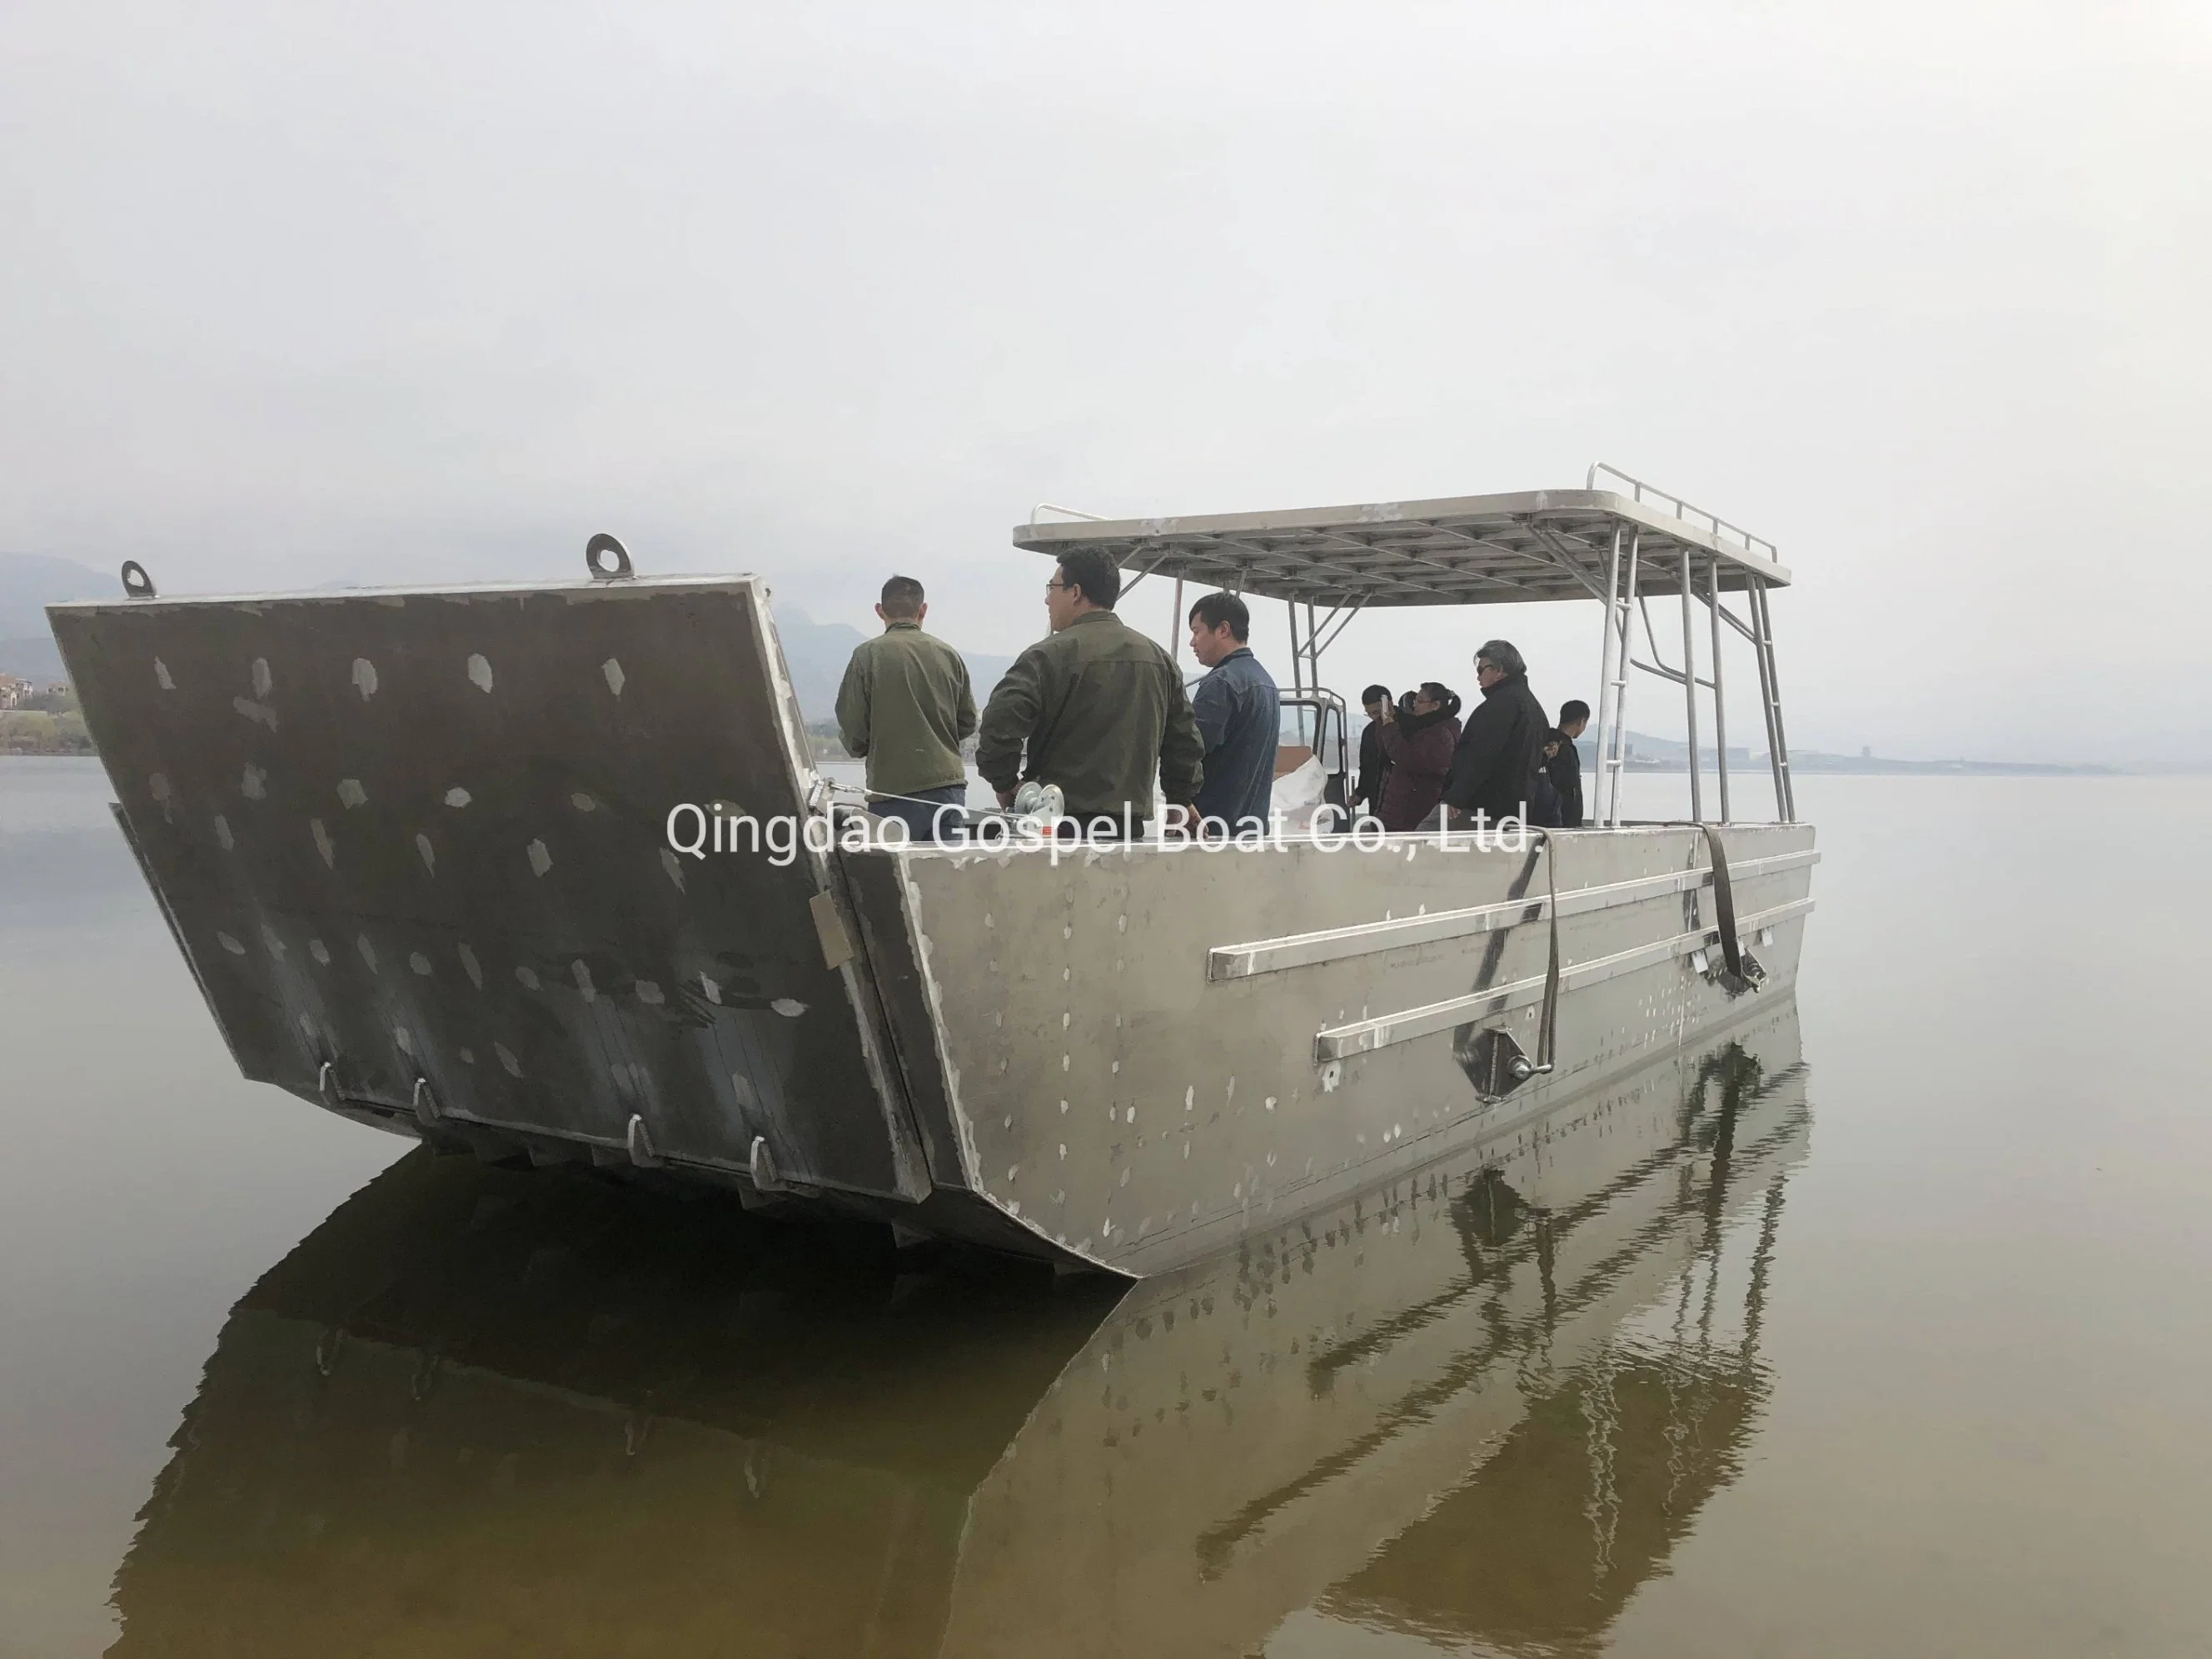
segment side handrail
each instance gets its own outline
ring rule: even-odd
[[[1067,518],[1092,522],[1105,522],[1103,515],[1094,514],[1049,502],[1039,502],[1033,506],[1029,523],[1033,527],[1037,525],[1039,514],[1048,512],[1060,514]]]
[[[1687,520],[1704,520],[1717,539],[1731,532],[1741,542],[1747,553],[1762,551],[1771,561],[1779,563],[1778,548],[1771,540],[1755,536],[1741,526],[1636,477],[1606,462],[1593,461],[1586,474],[1585,489],[1594,489],[1597,475],[1602,471],[1632,486],[1632,498],[1640,502],[1648,492],[1654,500],[1672,507],[1675,516]]]

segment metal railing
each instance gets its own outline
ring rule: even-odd
[[[1033,527],[1037,525],[1039,514],[1048,512],[1058,514],[1068,519],[1094,522],[1104,522],[1103,516],[1048,502],[1039,502],[1033,507],[1029,524]]]
[[[1732,534],[1747,553],[1761,553],[1771,561],[1779,563],[1778,548],[1770,540],[1754,536],[1746,529],[1601,461],[1593,462],[1586,475],[1586,489],[1594,489],[1597,474],[1604,472],[1632,486],[1632,498],[1640,502],[1648,494],[1652,500],[1669,505],[1675,516],[1687,522],[1705,521],[1717,540],[1727,540]]]

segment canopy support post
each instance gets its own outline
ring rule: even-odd
[[[1704,823],[1694,657],[1694,635],[1692,627],[1694,597],[1693,562],[1686,549],[1682,555],[1680,568],[1680,598],[1691,811],[1692,823]]]
[[[1776,727],[1776,703],[1760,611],[1759,584],[1754,582],[1746,592],[1751,624],[1747,633],[1752,645],[1759,680],[1761,705],[1775,797],[1776,820],[1787,822],[1785,782]]]
[[[1590,822],[1600,826],[1608,822],[1610,772],[1608,763],[1610,734],[1618,720],[1615,690],[1620,665],[1620,635],[1622,528],[1617,520],[1613,526],[1607,562],[1600,690],[1594,745],[1597,757]]]
[[[1638,600],[1640,528],[1631,530],[1626,564],[1615,599],[1619,606],[1619,641],[1613,677],[1609,685],[1613,708],[1613,722],[1609,734],[1610,748],[1601,754],[1601,781],[1606,804],[1605,823],[1616,828],[1621,821],[1621,800],[1626,750],[1626,706],[1633,623]]]
[[[1790,775],[1771,621],[1768,584],[1754,578],[1750,588],[1755,647],[1761,671],[1762,692],[1765,704],[1771,760],[1776,791],[1778,811],[1783,822],[1795,823],[1794,781]]]
[[[1171,661],[1179,670],[1180,645],[1186,628],[1183,599],[1184,579],[1179,575],[1176,580],[1173,601],[1174,611],[1170,629],[1170,639]]]
[[[1720,564],[1717,555],[1708,563],[1708,601],[1710,614],[1711,654],[1711,684],[1714,704],[1714,728],[1717,755],[1719,820],[1723,825],[1732,822],[1728,764],[1721,619]]]

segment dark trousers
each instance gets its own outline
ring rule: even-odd
[[[907,825],[912,842],[932,844],[939,840],[937,826],[941,820],[946,840],[958,840],[964,832],[967,785],[963,782],[936,788],[912,792],[910,798],[870,797],[867,809],[878,816],[898,818]],[[940,821],[940,809],[948,806],[955,810],[942,811]]]

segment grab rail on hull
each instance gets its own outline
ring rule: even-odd
[[[1563,980],[1569,971],[1592,982],[1683,953],[1701,956],[1708,939],[1717,939],[1723,967],[1708,975],[1731,999],[1759,988],[1766,975],[1742,949],[1726,851],[1716,825],[1695,823],[1707,847],[1714,902],[1714,926],[1562,970],[1555,837],[1540,830],[1548,890],[1542,908],[1549,925],[1545,975],[1427,1006],[1316,1032],[1314,1063],[1330,1071],[1329,1086],[1334,1086],[1343,1058],[1465,1024],[1452,1017],[1481,1008],[1480,1018],[1495,1016],[1535,1000],[1540,1003],[1537,1054],[1532,1061],[1503,1025],[1489,1027],[1464,1042],[1460,1059],[1480,1096],[1498,1099],[1531,1079],[1555,1071],[1558,1004]],[[1760,926],[1811,907],[1809,899],[1765,911],[1747,924]]]

